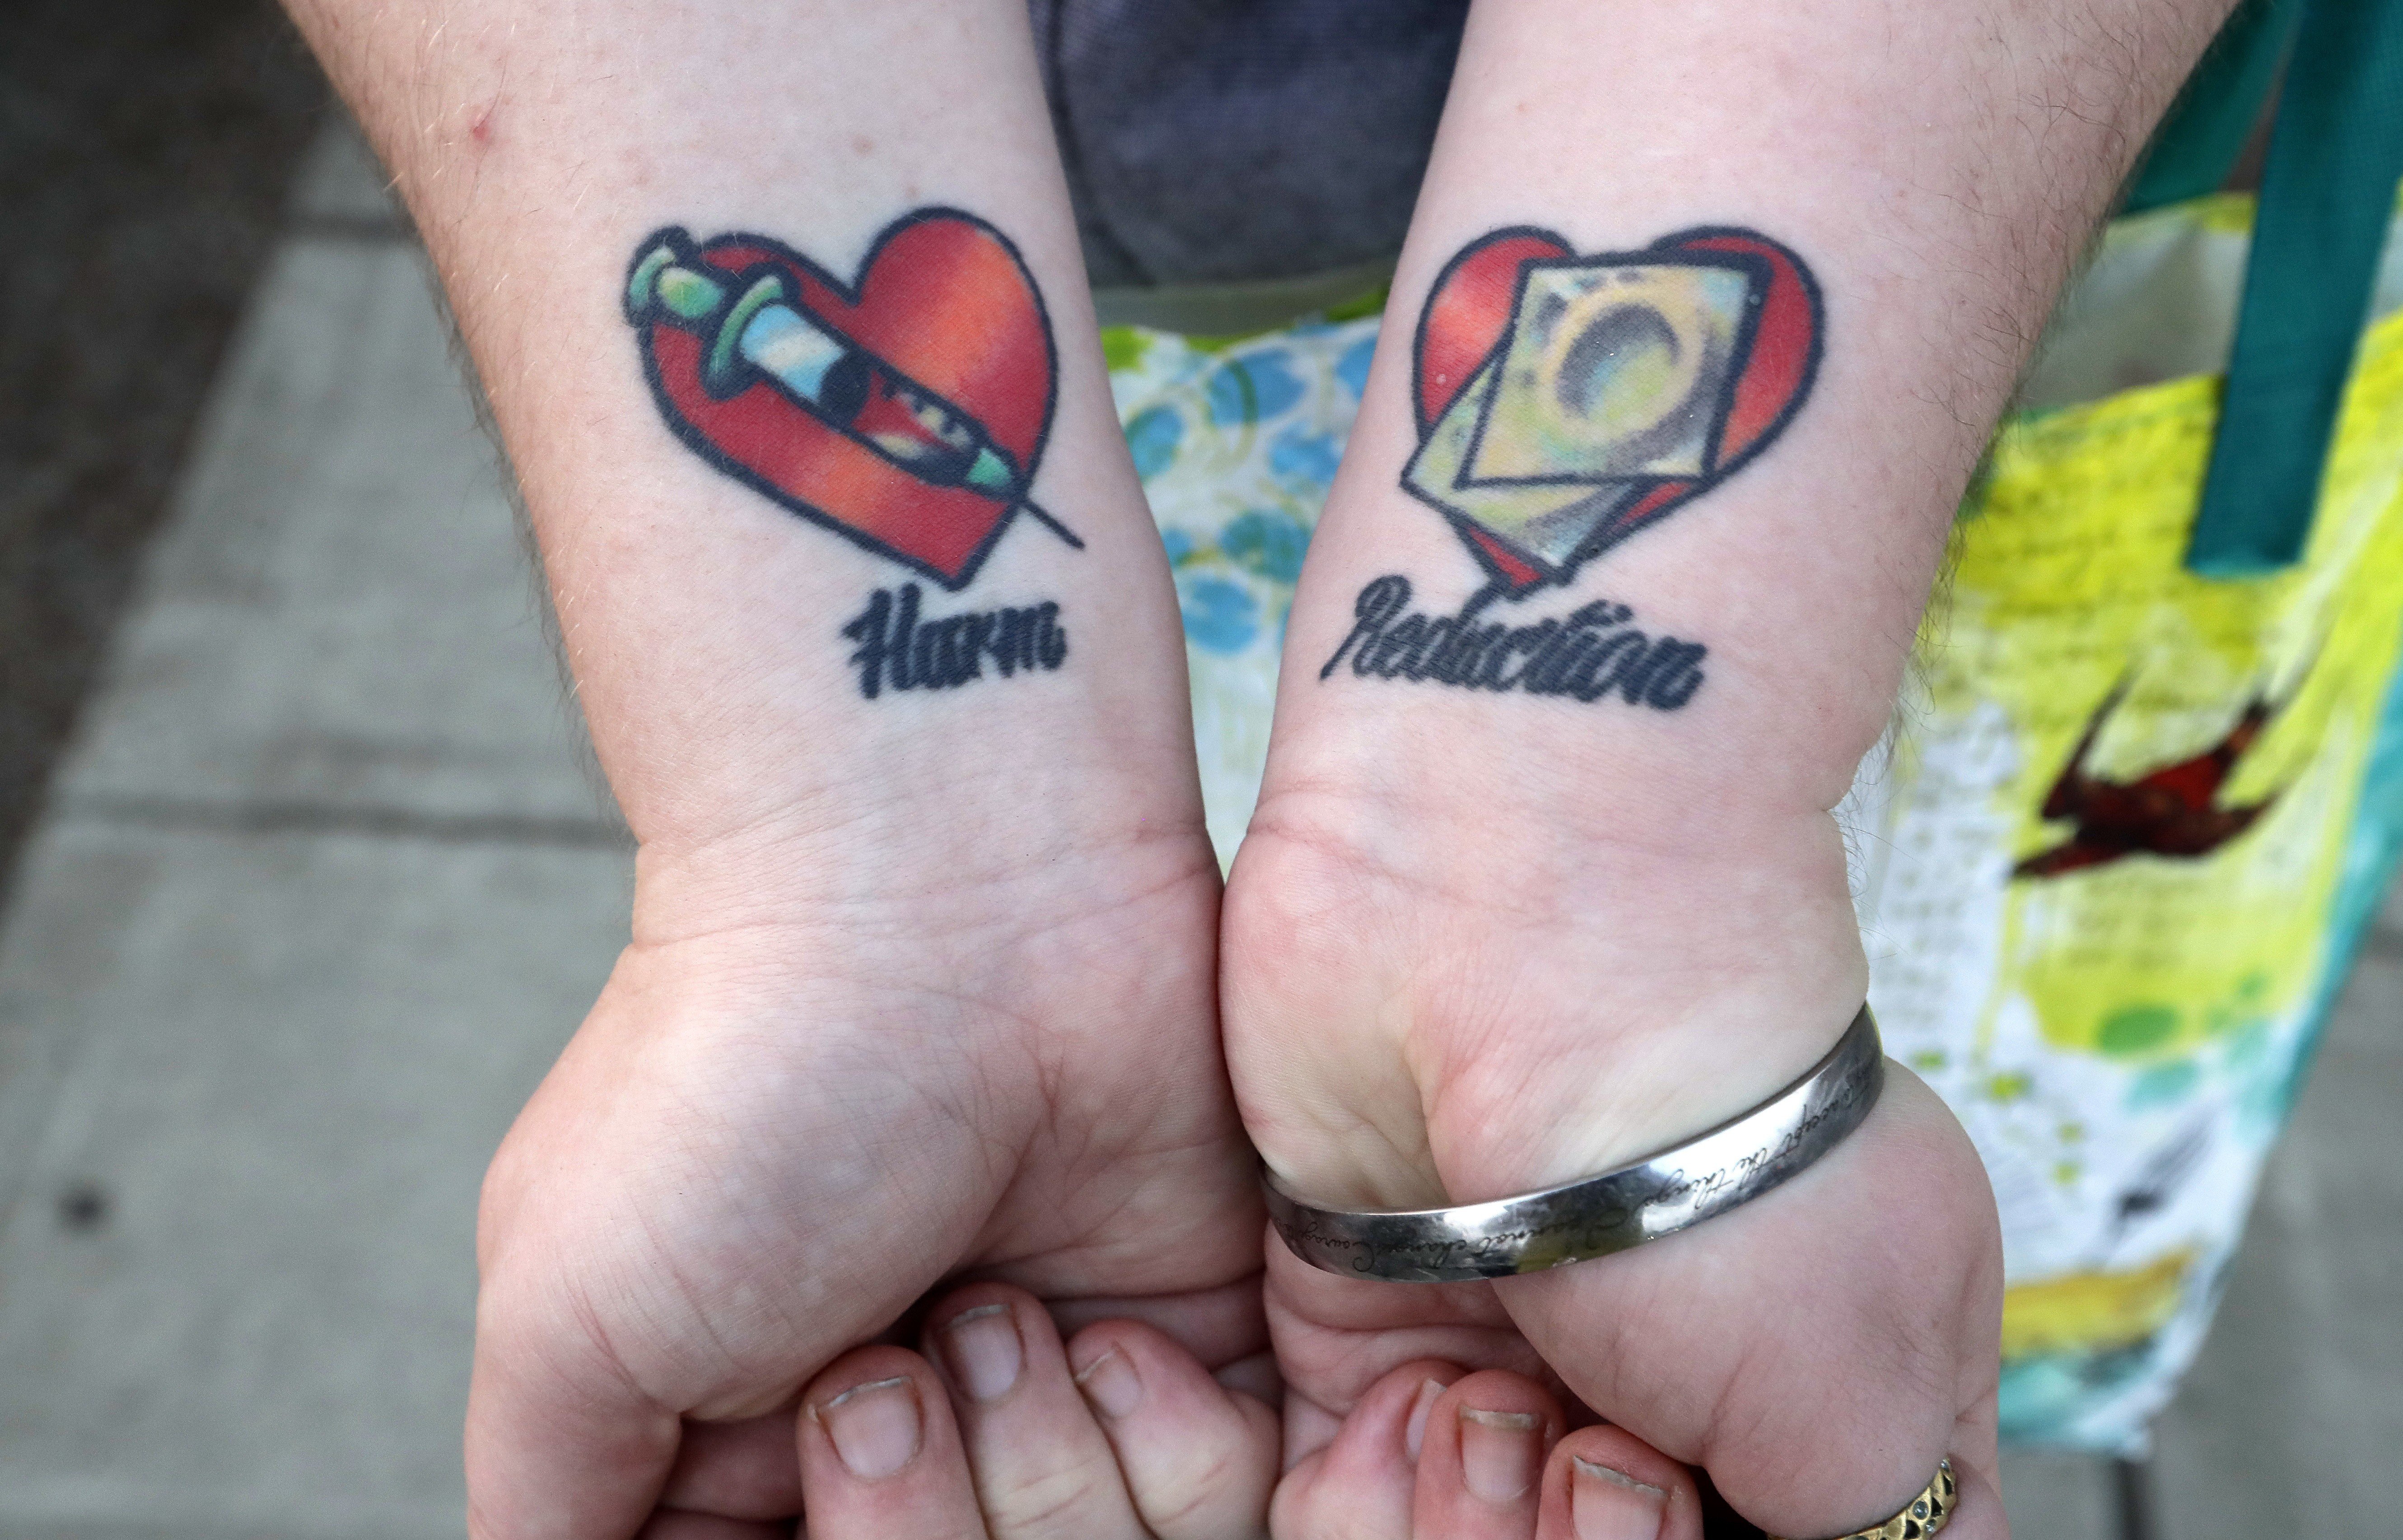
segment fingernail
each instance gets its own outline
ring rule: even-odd
[[[1645,1483],[1609,1466],[1577,1458],[1573,1460],[1574,1477],[1571,1492],[1572,1522],[1577,1540],[1656,1540],[1662,1528],[1667,1493],[1663,1489]]]
[[[907,1376],[863,1383],[813,1409],[826,1430],[846,1470],[862,1479],[877,1479],[897,1473],[913,1459],[921,1444],[921,1412],[915,1387]]]
[[[979,1402],[993,1402],[1007,1393],[1017,1381],[1023,1364],[1023,1345],[1008,1305],[998,1303],[965,1311],[948,1323],[941,1335],[944,1354],[953,1378]]]
[[[1464,1483],[1472,1494],[1490,1503],[1507,1503],[1523,1496],[1535,1483],[1542,1463],[1541,1419],[1535,1413],[1492,1411],[1464,1407],[1461,1410],[1461,1456]]]
[[[1415,1464],[1421,1453],[1426,1422],[1435,1402],[1447,1388],[1439,1381],[1430,1378],[1424,1380],[1415,1396],[1405,1428],[1406,1448],[1410,1461]]]
[[[1076,1374],[1076,1380],[1084,1393],[1105,1414],[1113,1418],[1122,1418],[1133,1411],[1143,1396],[1140,1379],[1121,1353],[1114,1347]]]

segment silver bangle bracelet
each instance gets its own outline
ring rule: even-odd
[[[1288,1192],[1272,1174],[1264,1174],[1268,1209],[1275,1228],[1297,1256],[1321,1269],[1349,1276],[1397,1282],[1465,1282],[1526,1273],[1610,1255],[1688,1228],[1757,1198],[1806,1169],[1843,1140],[1873,1108],[1883,1084],[1883,1059],[1875,1022],[1865,1004],[1839,1042],[1813,1069],[1765,1103],[1683,1144],[1606,1173],[1518,1196],[1444,1208],[1404,1211],[1349,1211],[1315,1206]]]

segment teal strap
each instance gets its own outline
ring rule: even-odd
[[[2249,141],[2291,42],[2302,9],[2301,0],[2244,0],[2233,11],[2167,113],[2132,182],[2121,211],[2130,215],[2221,190]]]
[[[2326,460],[2403,172],[2403,0],[2310,0],[2298,33],[2268,153],[2236,335],[2203,494],[2187,556],[2188,568],[2206,577],[2239,578],[2272,572],[2297,562],[2308,539]]]

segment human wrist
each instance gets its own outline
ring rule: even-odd
[[[887,938],[905,947],[911,937],[991,926],[1010,935],[1086,923],[1111,909],[1192,890],[1215,906],[1219,876],[1195,799],[1162,797],[1053,823],[1022,809],[967,808],[938,798],[853,809],[840,821],[775,816],[705,839],[674,838],[644,843],[637,850],[632,933],[638,945],[664,945],[700,936],[749,928]],[[1083,799],[1098,806],[1111,802],[1111,787],[1088,785]]]
[[[1382,1207],[1486,1200],[1595,1173],[1699,1132],[1771,1095],[1827,1052],[1863,1001],[1867,973],[1835,825],[1825,814],[1753,825],[1745,839],[1671,850],[1550,837],[1540,813],[1412,823],[1407,831],[1342,799],[1285,791],[1263,804],[1229,888],[1224,955],[1230,1061],[1262,1154],[1302,1194]],[[1396,1066],[1389,1080],[1354,1076],[1333,1107],[1283,1093],[1287,1067],[1299,1055],[1355,1065],[1365,1054]]]

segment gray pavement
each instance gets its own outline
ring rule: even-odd
[[[0,936],[0,1540],[428,1537],[460,1533],[457,1432],[471,1317],[473,1203],[482,1163],[623,945],[631,877],[623,833],[594,778],[558,681],[497,467],[475,423],[415,253],[374,188],[372,162],[338,138],[320,148],[216,394],[137,603],[28,849]],[[2403,1508],[2403,913],[2389,907],[2270,1179],[2205,1359],[2164,1424],[2155,1477],[2166,1540],[2275,1533],[2393,1534]],[[2080,1457],[2019,1455],[2007,1465],[2007,1501],[2022,1537],[2081,1540],[2116,1534],[2111,1471]]]
[[[219,382],[168,526],[24,858],[0,944],[0,1535],[31,1537],[442,1536],[461,1532],[458,1423],[471,1318],[473,1214],[479,1172],[510,1118],[590,1002],[624,936],[632,878],[622,828],[585,771],[493,457],[476,426],[412,246],[386,213],[368,163],[337,141],[320,154]]]

